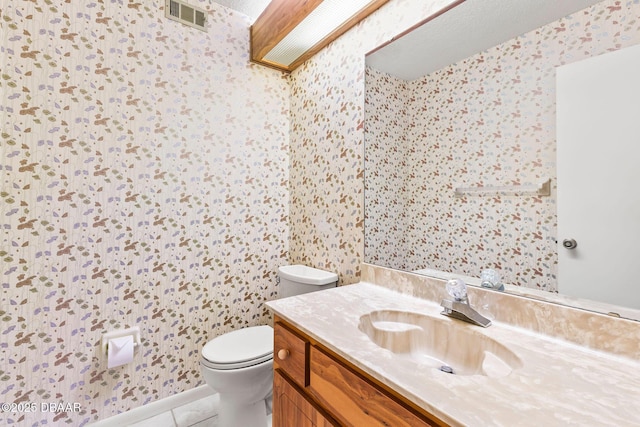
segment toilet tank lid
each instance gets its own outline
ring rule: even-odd
[[[224,364],[244,362],[266,357],[273,354],[273,329],[267,325],[250,327],[228,332],[213,339],[206,344],[202,350],[202,356],[209,361],[215,363]]]
[[[314,268],[303,265],[290,265],[278,267],[279,276],[289,280],[311,285],[324,285],[337,282],[338,278],[337,274]]]

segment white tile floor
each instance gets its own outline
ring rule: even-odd
[[[213,395],[194,401],[139,422],[129,425],[129,427],[218,427],[218,422],[217,412],[218,408],[217,395]],[[271,427],[271,415],[268,418],[268,426]]]
[[[130,424],[130,427],[217,427],[217,407],[216,396],[207,396],[207,397],[194,401],[134,424]]]

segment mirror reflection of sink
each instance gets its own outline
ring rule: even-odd
[[[394,353],[399,357],[406,358],[418,363],[422,367],[428,367],[459,375],[478,375],[490,377],[503,377],[522,366],[522,362],[516,354],[499,342],[476,330],[475,326],[454,320],[398,310],[378,310],[360,317],[359,327],[375,344]]]

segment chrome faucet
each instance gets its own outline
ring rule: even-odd
[[[470,306],[467,295],[466,284],[460,279],[455,278],[448,281],[446,285],[447,291],[455,300],[443,299],[441,303],[443,310],[441,314],[454,318],[478,325],[483,327],[487,327],[491,325],[491,320],[483,316]]]

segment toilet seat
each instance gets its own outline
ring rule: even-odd
[[[202,349],[202,364],[208,368],[224,370],[238,369],[255,365],[271,360],[273,357],[273,329],[269,326],[265,325],[245,328],[226,333],[215,338],[208,342]]]

